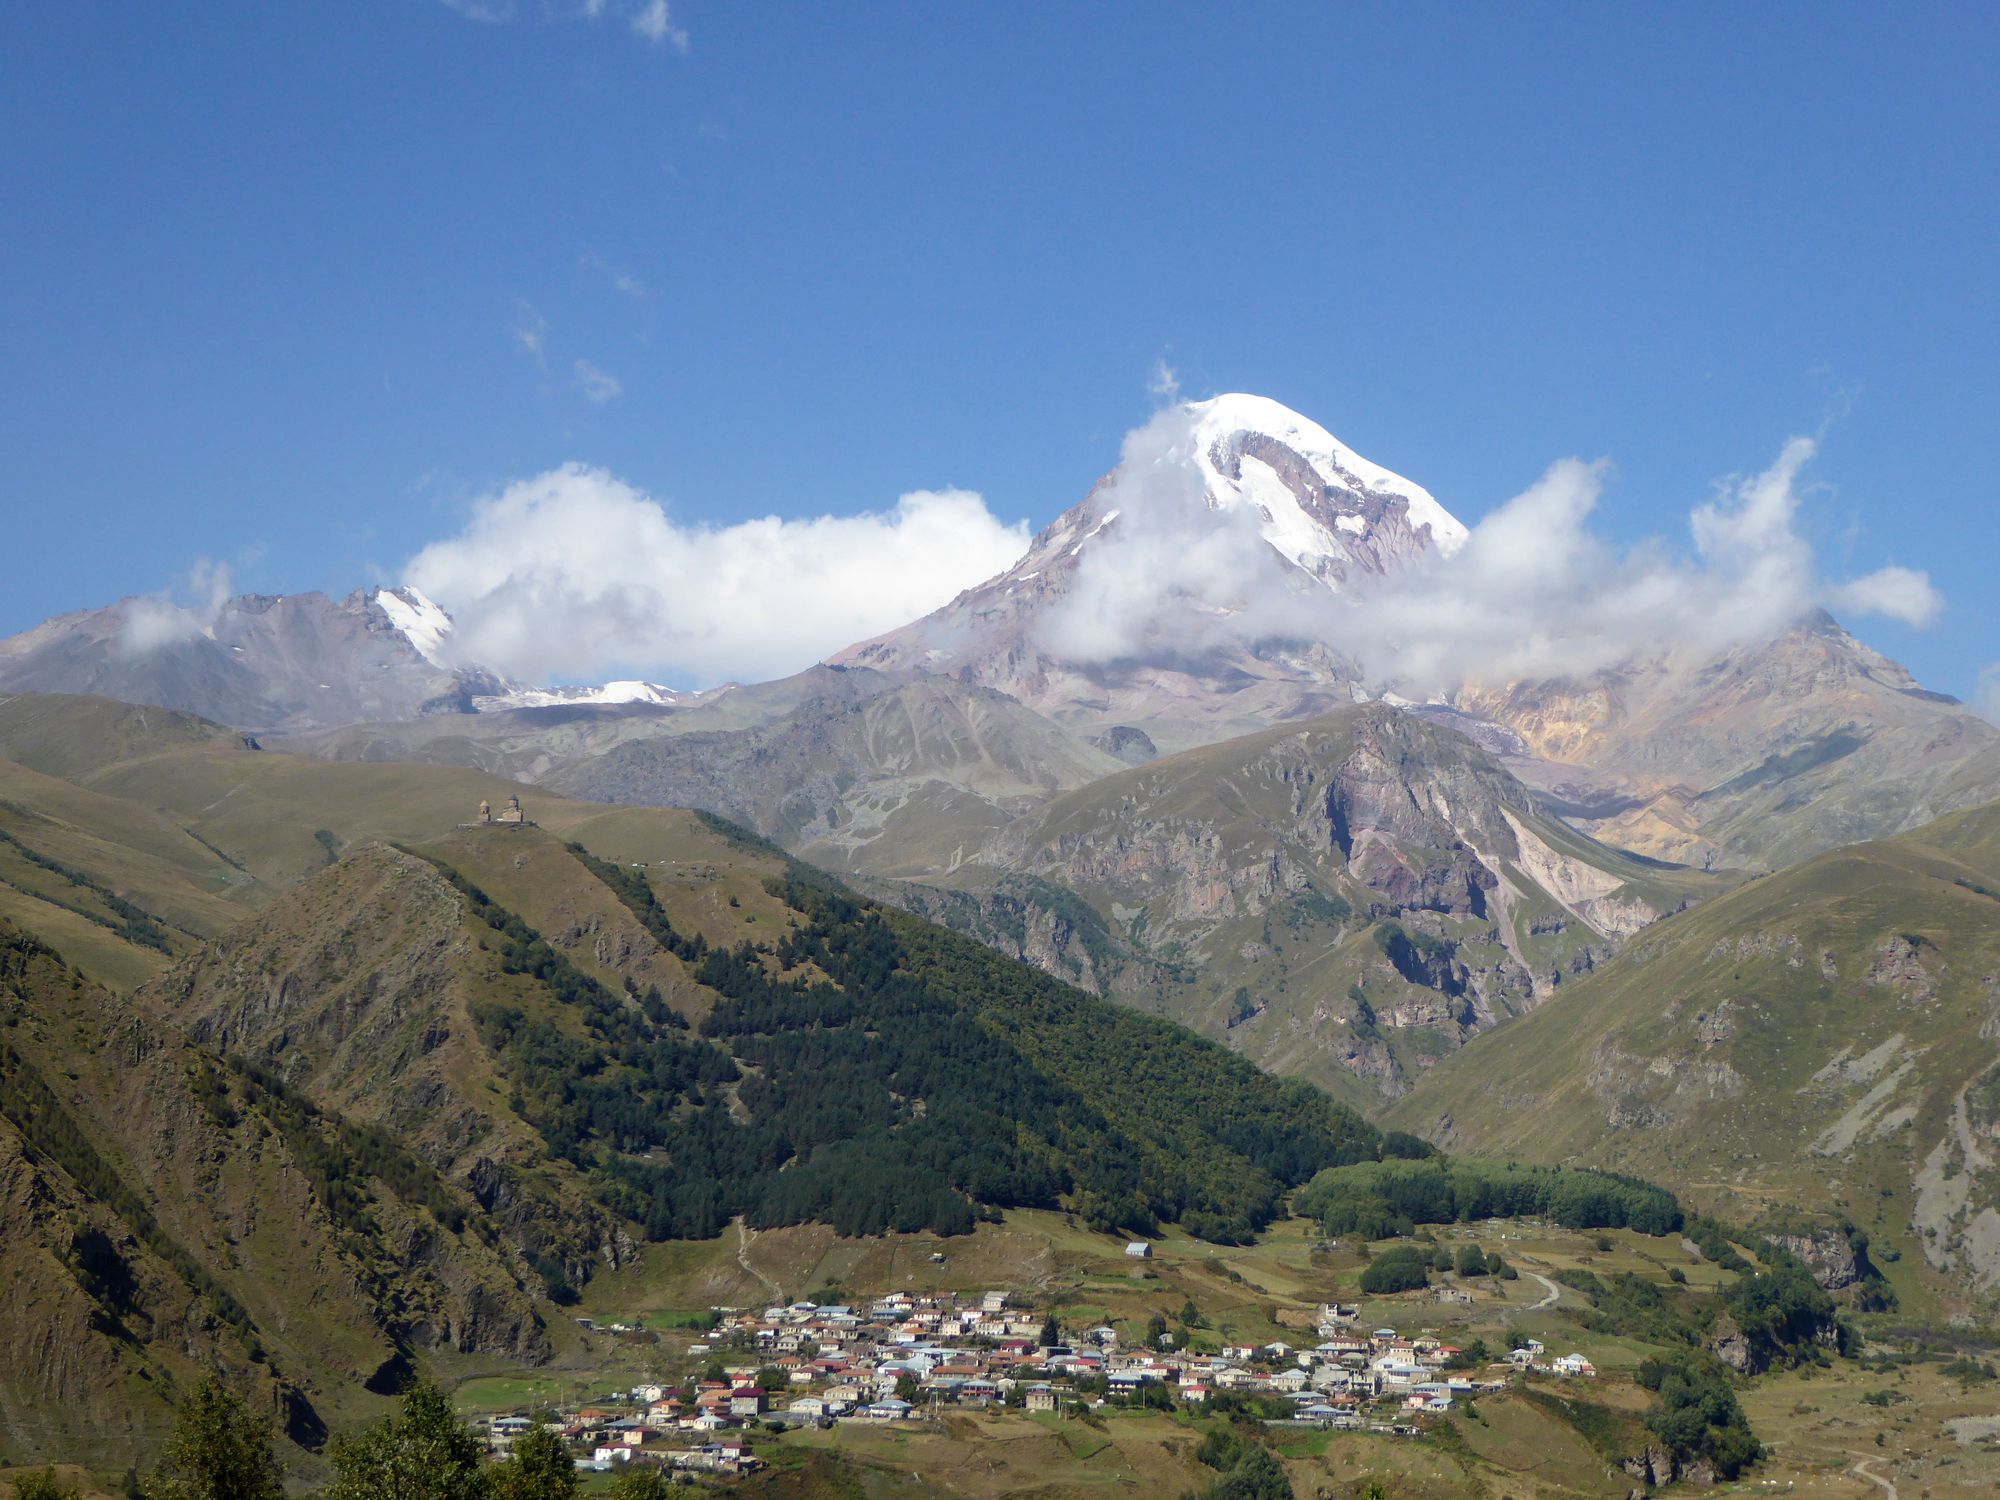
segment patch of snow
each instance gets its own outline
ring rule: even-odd
[[[639,703],[657,706],[674,706],[687,695],[673,689],[640,680],[621,680],[595,686],[561,687],[546,689],[518,689],[505,695],[478,698],[474,705],[482,711],[587,704],[617,705]]]
[[[1351,489],[1354,482],[1404,500],[1411,527],[1428,526],[1433,545],[1446,557],[1457,551],[1469,535],[1467,528],[1420,486],[1358,455],[1318,424],[1269,398],[1237,393],[1190,404],[1195,452],[1189,456],[1199,465],[1213,501],[1222,507],[1248,506],[1263,513],[1266,537],[1285,555],[1309,569],[1314,556],[1342,560],[1349,556],[1338,535],[1307,514],[1270,466],[1246,454],[1240,460],[1241,479],[1227,479],[1214,464],[1210,453],[1217,442],[1244,431],[1265,434],[1297,452],[1330,489]],[[1337,530],[1356,535],[1365,534],[1368,524],[1361,517],[1338,517]]]
[[[442,652],[444,640],[452,631],[453,623],[448,613],[413,586],[403,586],[396,589],[376,589],[373,601],[425,660],[435,666],[447,667]]]

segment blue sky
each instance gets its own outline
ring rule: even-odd
[[[884,510],[909,490],[976,490],[996,517],[1042,524],[1082,494],[1152,407],[1151,372],[1164,359],[1190,396],[1240,388],[1277,396],[1475,520],[1571,453],[1616,465],[1595,523],[1615,541],[1685,537],[1687,513],[1722,475],[1763,469],[1793,434],[1822,434],[1803,525],[1835,575],[1896,563],[1928,571],[1949,605],[1928,630],[1875,621],[1861,631],[1936,687],[1966,695],[1999,651],[1995,267],[2000,27],[1990,6],[789,6],[683,0],[662,20],[638,0],[362,0],[169,6],[77,0],[0,12],[0,497],[12,546],[0,630],[171,584],[203,556],[227,561],[239,588],[346,591],[463,528],[470,500],[571,461],[602,467],[690,524]]]

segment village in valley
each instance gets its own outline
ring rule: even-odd
[[[765,1465],[771,1442],[784,1433],[925,1424],[972,1412],[1087,1421],[1132,1410],[1245,1417],[1275,1429],[1344,1430],[1393,1437],[1420,1437],[1430,1422],[1528,1374],[1593,1379],[1598,1370],[1582,1353],[1552,1354],[1540,1339],[1522,1334],[1517,1348],[1490,1349],[1485,1339],[1368,1325],[1355,1302],[1319,1302],[1295,1338],[1241,1344],[1189,1336],[1189,1325],[1203,1320],[1189,1300],[1178,1334],[1161,1315],[1125,1335],[1112,1323],[1074,1324],[1014,1293],[903,1290],[844,1302],[793,1301],[749,1309],[713,1307],[699,1337],[677,1332],[659,1360],[686,1370],[683,1379],[657,1378],[558,1405],[527,1403],[469,1413],[497,1457],[538,1424],[557,1428],[584,1469],[602,1472],[651,1465],[685,1476],[751,1474]],[[593,1334],[620,1339],[652,1337],[638,1325],[583,1316],[577,1322]],[[1409,1311],[1469,1307],[1471,1292],[1439,1286]],[[1125,1247],[1137,1278],[1153,1247],[1141,1240]]]

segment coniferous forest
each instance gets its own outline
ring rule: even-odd
[[[797,919],[775,942],[718,949],[676,933],[640,876],[570,849],[718,999],[695,1032],[655,995],[614,994],[457,871],[435,860],[489,931],[503,973],[531,978],[549,1006],[490,1003],[475,1012],[482,1039],[501,1064],[517,1106],[556,1155],[587,1171],[604,1201],[658,1238],[708,1238],[739,1214],[754,1228],[822,1221],[849,1235],[920,1230],[959,1234],[1005,1207],[1067,1207],[1092,1228],[1146,1234],[1169,1222],[1222,1243],[1247,1239],[1281,1212],[1285,1194],[1324,1168],[1376,1158],[1382,1138],[1359,1117],[1303,1083],[1280,1081],[1179,1026],[1114,1006],[1005,959],[983,945],[858,898],[825,877],[793,865],[770,886]]]

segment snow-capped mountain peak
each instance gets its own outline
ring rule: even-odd
[[[370,596],[370,600],[423,658],[434,666],[450,669],[443,655],[444,641],[453,629],[452,619],[444,609],[413,586],[405,585],[392,589],[377,588]]]
[[[1168,461],[1193,465],[1201,476],[1210,505],[1219,510],[1246,508],[1258,514],[1262,535],[1282,556],[1335,587],[1352,571],[1382,572],[1428,547],[1448,556],[1464,543],[1468,530],[1424,488],[1360,456],[1315,422],[1267,397],[1233,392],[1180,408],[1189,425],[1186,452],[1172,451]]]
[[[1229,578],[1230,595],[1206,593],[1198,571],[1161,566],[1173,549],[1199,546],[1187,527],[1204,505],[1222,528],[1238,518],[1252,520],[1278,576],[1257,578],[1253,589],[1277,583],[1305,594],[1387,576],[1463,546],[1468,530],[1422,487],[1358,455],[1318,424],[1269,398],[1237,393],[1171,407],[1130,440],[1122,464],[1041,532],[1017,564],[918,621],[840,652],[832,665],[949,674],[999,689],[1059,718],[1073,712],[1134,724],[1150,722],[1164,701],[1213,703],[1234,725],[1258,722],[1249,694],[1215,691],[1220,682],[1271,681],[1274,703],[1298,704],[1294,679],[1308,681],[1316,704],[1348,701],[1353,666],[1337,658],[1338,641],[1294,641],[1288,652],[1258,656],[1225,621],[1244,611],[1244,574]],[[1197,680],[1185,664],[1219,642],[1235,642],[1230,676]]]
[[[1036,537],[1015,567],[971,592],[974,596],[1063,590],[1079,562],[1099,541],[1145,525],[1156,479],[1162,492],[1185,496],[1193,485],[1211,511],[1252,515],[1260,535],[1286,561],[1335,591],[1357,575],[1386,575],[1435,552],[1449,557],[1465,542],[1468,530],[1423,487],[1360,456],[1315,422],[1267,397],[1235,393],[1178,406],[1163,414],[1115,472]]]

